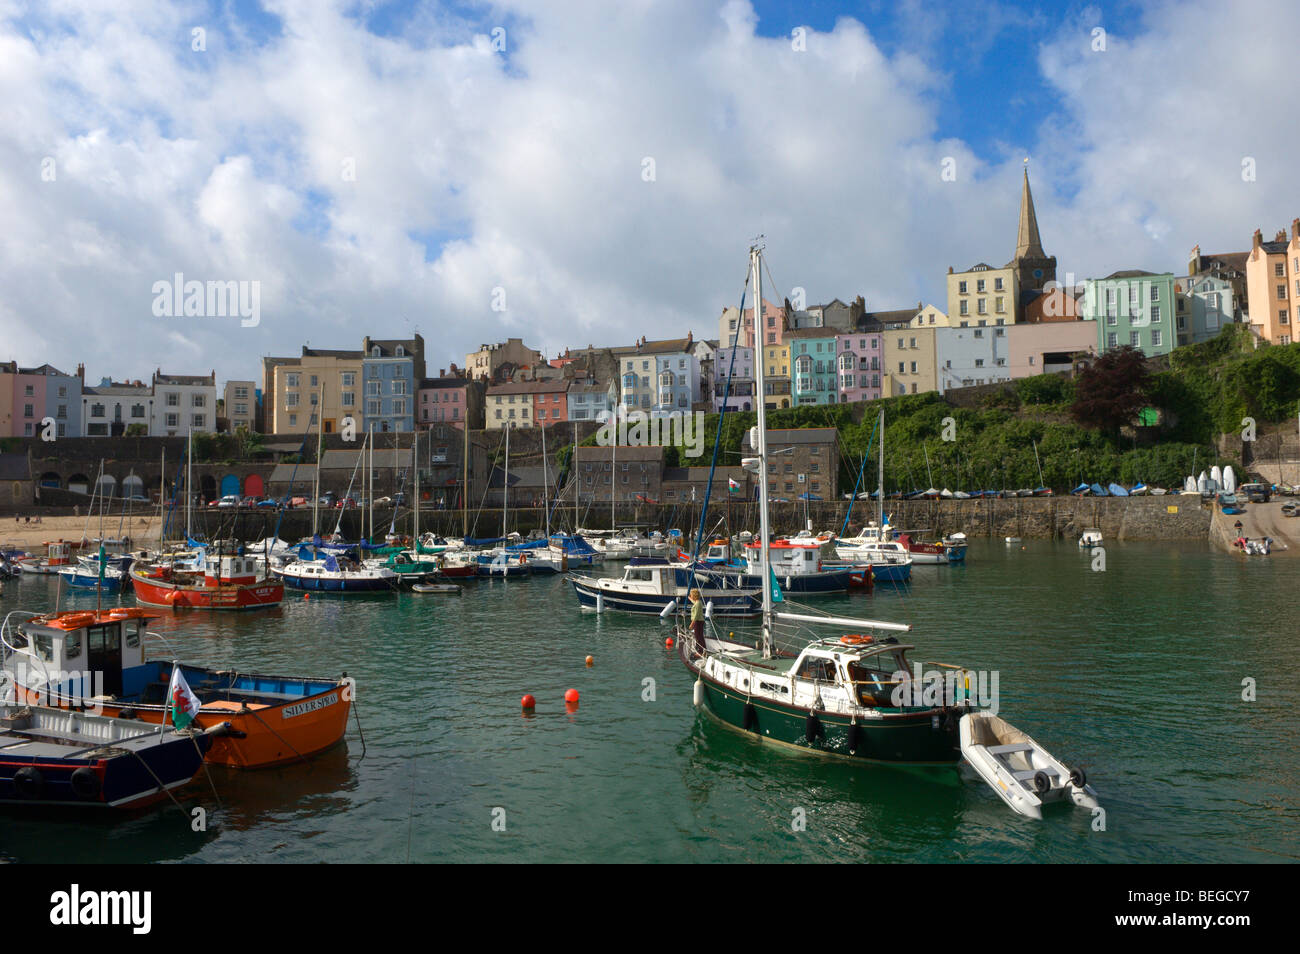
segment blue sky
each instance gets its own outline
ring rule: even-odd
[[[873,309],[942,301],[946,268],[1007,261],[1013,253],[1022,161],[1027,155],[1044,245],[1078,279],[1125,268],[1182,271],[1194,243],[1209,251],[1244,250],[1255,227],[1270,235],[1300,213],[1300,126],[1276,120],[1294,114],[1294,85],[1281,80],[1300,31],[1300,7],[1257,0],[1070,3],[774,0],[499,0],[493,4],[320,0],[64,3],[56,11],[0,0],[0,95],[8,111],[0,136],[0,318],[1,360],[87,368],[88,377],[144,378],[154,369],[255,378],[260,355],[296,353],[308,338],[318,347],[354,347],[364,333],[388,338],[417,325],[432,342],[430,365],[446,366],[483,343],[517,335],[552,355],[568,345],[619,344],[639,337],[716,336],[719,310],[737,300],[750,237],[765,233],[773,276],[813,302],[863,295]],[[199,280],[260,281],[263,321],[238,331],[216,321],[160,322],[149,311],[152,284],[179,272]],[[791,50],[794,28],[808,28],[806,50]],[[1094,27],[1108,31],[1105,51],[1090,46]],[[939,178],[947,159],[960,171],[953,182]],[[195,28],[206,30],[204,50],[191,48]]]

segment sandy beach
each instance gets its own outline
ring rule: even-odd
[[[88,522],[85,516],[32,517],[30,522],[20,515],[15,522],[14,518],[0,519],[0,549],[19,548],[34,554],[44,554],[46,543],[58,541],[77,542],[83,539],[93,540],[101,536],[99,519],[95,517]],[[118,516],[104,519],[102,535],[107,538],[129,536],[133,544],[157,543],[159,528],[158,516],[154,514],[132,516],[128,518]]]

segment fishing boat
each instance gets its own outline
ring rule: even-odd
[[[1069,769],[1032,738],[1001,718],[986,710],[962,714],[959,725],[960,747],[963,758],[1013,811],[1024,816],[1041,820],[1044,803],[1068,800],[1077,806],[1099,808],[1097,794],[1088,783],[1082,768]]]
[[[964,534],[959,534],[960,540],[945,538],[937,542],[923,542],[914,540],[911,533],[902,533],[898,542],[906,549],[914,564],[923,565],[945,565],[955,562],[964,562],[967,545]]]
[[[569,577],[581,606],[599,612],[610,610],[632,613],[660,615],[686,605],[691,588],[699,588],[704,603],[711,604],[711,614],[718,616],[753,616],[759,612],[758,589],[732,587],[724,576],[715,582],[703,575],[696,586],[679,582],[678,568],[659,558],[634,558],[621,578],[597,578],[575,575]]]
[[[9,613],[0,626],[0,666],[13,682],[16,703],[49,703],[68,708],[95,708],[112,718],[133,721],[140,729],[152,724],[155,737],[166,716],[175,661],[145,657],[146,625],[160,616],[133,606],[93,612]],[[181,673],[201,705],[194,720],[205,730],[229,722],[232,732],[214,740],[206,760],[239,768],[265,767],[305,759],[337,744],[343,738],[354,689],[346,675],[341,679],[275,676],[229,669],[219,670],[180,664]]]
[[[155,607],[224,610],[256,609],[280,605],[286,588],[255,557],[244,555],[219,555],[209,558],[205,549],[200,549],[194,562],[163,560],[136,564],[131,569],[130,578],[138,604]]]
[[[28,557],[17,560],[17,564],[24,573],[51,575],[58,574],[62,568],[72,565],[75,561],[70,553],[70,544],[61,540],[53,542],[47,542],[47,554],[46,558]]]
[[[0,702],[0,805],[34,807],[84,807],[122,809],[140,808],[167,797],[168,793],[189,783],[198,771],[215,735],[230,731],[226,722],[203,729],[154,729],[134,719],[111,718],[68,709]]]
[[[106,565],[102,571],[97,567],[92,569],[80,562],[76,564],[64,567],[59,570],[59,574],[70,589],[95,590],[110,594],[120,592],[129,581],[129,577],[120,568]]]
[[[853,760],[916,763],[954,763],[959,757],[957,720],[970,702],[968,673],[949,666],[951,698],[927,700],[914,691],[922,677],[921,665],[906,658],[912,647],[885,633],[910,631],[910,625],[774,610],[774,602],[785,602],[771,581],[767,469],[767,445],[764,402],[760,401],[750,443],[758,456],[742,460],[742,466],[760,475],[761,628],[754,635],[713,629],[707,619],[700,638],[681,621],[676,630],[679,659],[694,678],[694,704],[728,727],[783,748]],[[755,300],[761,302],[761,250],[755,246],[750,253]],[[818,635],[812,627],[851,627],[855,632],[829,636]],[[757,363],[756,392],[763,393],[762,361]]]

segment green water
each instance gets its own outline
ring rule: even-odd
[[[182,795],[186,815],[169,803],[116,819],[0,813],[0,859],[24,861],[518,861],[1050,861],[1293,861],[1300,858],[1299,686],[1295,671],[1298,562],[1218,554],[1199,544],[1109,544],[1103,573],[1073,544],[1030,541],[1026,549],[976,541],[966,567],[916,567],[910,587],[820,601],[823,608],[914,624],[919,657],[999,672],[1000,713],[1070,764],[1084,765],[1106,811],[1104,832],[1087,811],[1059,805],[1039,823],[1015,815],[968,769],[908,769],[844,764],[767,748],[693,710],[691,680],[664,642],[666,630],[657,620],[581,613],[570,586],[558,577],[471,583],[462,596],[289,597],[274,613],[168,615],[153,624],[185,661],[282,674],[354,675],[365,754],[354,723],[344,745],[310,765],[242,773],[212,768],[220,809],[202,774]],[[50,577],[9,582],[0,609],[46,609],[55,595]],[[188,811],[207,808],[207,832],[193,832]],[[527,691],[538,697],[536,715],[522,716],[518,699]],[[566,712],[562,694],[571,686],[582,693],[577,711]],[[1257,702],[1242,702],[1242,679],[1257,680]],[[65,606],[93,607],[94,597],[65,597]],[[654,680],[655,700],[644,700],[646,678]],[[791,830],[798,810],[806,829]]]

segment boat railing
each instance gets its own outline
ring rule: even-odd
[[[161,634],[151,630],[146,630],[145,636],[155,638],[162,642],[172,659],[177,658],[177,655],[174,649],[167,639]]]
[[[21,616],[29,619],[39,617],[40,613],[30,611],[12,610],[5,617],[3,623],[0,623],[0,645],[4,651],[0,662],[12,655],[21,655],[29,657],[35,661],[45,679],[45,683],[48,687],[51,681],[49,672],[45,665],[45,661],[28,648],[15,646],[11,640],[11,619],[16,616]]]

